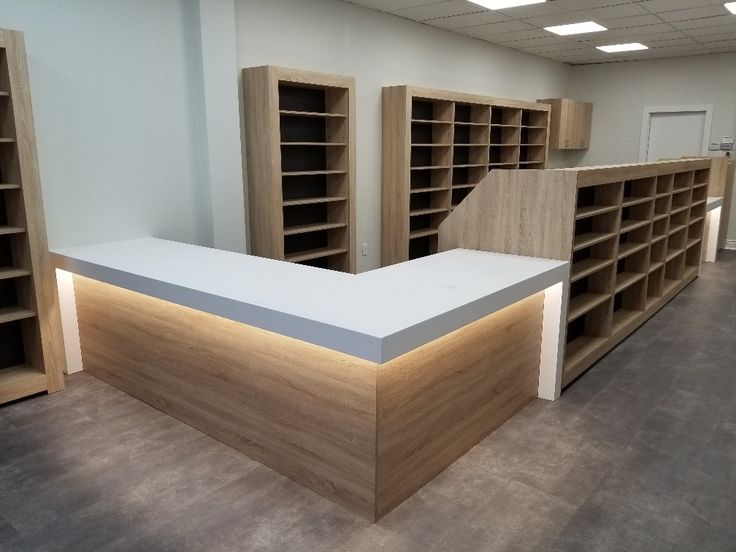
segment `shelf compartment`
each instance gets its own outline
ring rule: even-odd
[[[449,166],[452,164],[452,147],[420,146],[412,146],[411,151],[410,168],[420,167]]]
[[[618,259],[624,259],[641,251],[642,251],[648,247],[649,243],[645,242],[624,242],[619,245]]]
[[[596,186],[585,187],[578,190],[576,204],[576,218],[577,220],[610,212],[618,211],[622,190],[622,183],[615,183]]]
[[[615,233],[590,232],[575,236],[573,246],[573,251],[577,251],[616,237]]]
[[[10,184],[0,183],[0,191],[5,190],[15,190],[20,189],[20,186],[16,184]]]
[[[452,123],[448,122],[416,121],[412,121],[410,130],[411,140],[411,144],[443,144],[452,145],[453,129]]]
[[[674,207],[672,208],[670,213],[671,215],[675,215],[689,209],[689,205],[683,205],[685,206],[680,206]]]
[[[287,200],[283,201],[283,206],[287,207],[305,205],[312,205],[325,203],[340,202],[347,201],[348,197],[335,197],[326,196],[322,197],[306,198],[301,199]]]
[[[656,184],[656,193],[657,197],[664,197],[671,194],[673,189],[674,181],[674,174],[658,175],[657,177]]]
[[[687,240],[686,249],[689,249],[701,243],[701,239],[697,238],[688,238]],[[0,278],[2,273],[0,270]]]
[[[571,271],[571,282],[575,282],[599,271],[600,270],[610,266],[614,263],[613,259],[586,258],[572,264]]]
[[[285,260],[296,263],[318,259],[320,258],[343,254],[347,253],[347,249],[341,248],[332,248],[326,247],[317,249],[307,250],[302,252],[285,255]]]
[[[410,211],[410,217],[429,215],[444,212],[448,210],[447,208],[440,207],[438,208],[434,208],[416,209]]]
[[[671,235],[675,234],[687,228],[687,225],[683,224],[678,224],[672,223],[671,222],[670,227],[668,234]]]
[[[663,295],[664,275],[664,263],[662,262],[651,263],[647,284],[647,289],[645,309],[648,309],[652,307],[655,301]]]
[[[705,218],[701,216],[693,218],[689,221],[689,225],[691,225],[691,226],[703,221],[704,219]]]
[[[11,267],[0,267],[0,280],[12,279],[30,276],[31,272],[27,270]]]
[[[593,353],[600,347],[605,345],[611,330],[611,309],[612,301],[609,297],[592,310],[568,323],[567,327],[564,372],[566,378],[577,373],[576,366],[584,361],[586,357]]]
[[[649,273],[651,274],[659,270],[664,266],[664,262],[660,261],[652,261],[650,264]]]
[[[446,192],[451,189],[448,187],[427,187],[423,188],[410,189],[410,194],[436,193],[437,192]],[[474,184],[469,186],[475,186]]]
[[[694,171],[689,171],[681,173],[674,174],[673,194],[682,192],[688,190],[692,188],[694,183]]]
[[[668,248],[666,258],[666,262],[669,263],[684,253],[684,249]]]
[[[622,203],[622,207],[629,207],[643,203],[645,203],[653,200],[653,197],[625,197]]]
[[[415,230],[410,232],[410,240],[412,240],[429,236],[437,235],[439,231],[437,228],[433,229],[425,229]]]
[[[611,298],[609,294],[587,292],[577,296],[570,300],[568,310],[568,322],[571,322],[589,312],[606,301]]]
[[[642,220],[626,219],[621,222],[621,226],[620,233],[627,233],[636,229],[644,227],[650,224],[650,220]]]
[[[11,322],[34,318],[36,315],[35,311],[19,306],[7,306],[5,307],[0,307],[0,324],[3,324]]]
[[[613,300],[613,308],[612,333],[615,334],[623,330],[624,328],[637,319],[646,308],[647,290],[647,273],[643,275],[620,291],[615,294]]]
[[[316,112],[309,111],[287,110],[279,110],[280,115],[288,117],[294,117],[317,118],[345,118],[348,116],[345,114],[338,113]]]
[[[24,228],[9,226],[0,226],[0,236],[5,235],[9,235],[22,234],[26,232]]]
[[[347,227],[347,223],[338,222],[332,223],[327,222],[325,223],[317,223],[302,225],[292,226],[284,228],[284,235],[287,236],[320,231]]]
[[[413,98],[411,106],[411,117],[413,121],[453,123],[454,119],[454,103],[446,100],[436,100],[424,98]]]
[[[624,201],[633,198],[653,198],[657,190],[657,181],[656,177],[647,177],[638,179],[628,180],[624,182],[624,191],[623,195]]]
[[[566,344],[564,370],[566,374],[576,369],[574,368],[587,357],[606,344],[608,338],[595,336],[581,335]]]
[[[626,309],[622,308],[614,311],[613,316],[613,321],[612,326],[614,335],[636,320],[642,313],[646,306],[641,311]]]
[[[625,290],[647,276],[647,273],[625,272],[621,272],[617,274],[616,281],[616,286],[614,292],[617,294]]]
[[[44,373],[28,365],[20,365],[11,367],[0,369],[0,404],[5,403],[47,391],[46,377]]]

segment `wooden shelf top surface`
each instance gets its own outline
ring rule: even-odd
[[[573,282],[588,276],[600,270],[612,265],[615,261],[612,259],[601,259],[589,258],[577,262],[572,265],[571,280]]]
[[[576,251],[588,247],[615,237],[616,233],[588,232],[574,237],[573,250]]]
[[[309,250],[289,255],[286,256],[286,260],[290,262],[301,262],[346,253],[348,249],[340,248],[321,248]]]
[[[47,391],[46,377],[44,373],[28,365],[21,365],[12,367],[0,369],[0,404],[8,402],[42,392]]]
[[[21,307],[16,306],[12,307],[4,307],[0,308],[0,323],[6,323],[26,319],[35,317],[36,313],[34,311]]]
[[[297,199],[287,200],[283,200],[283,206],[293,206],[306,205],[337,202],[346,201],[348,198],[343,196],[325,196],[321,197],[317,197]]]
[[[569,300],[568,315],[568,322],[572,321],[589,312],[603,303],[610,298],[610,294],[587,292],[579,295]]]
[[[318,112],[305,111],[285,110],[279,110],[279,114],[286,116],[304,117],[327,118],[345,118],[348,116],[345,114],[336,113]]]
[[[0,235],[5,235],[20,234],[25,232],[24,228],[8,226],[0,226]]]
[[[0,267],[0,280],[16,278],[28,276],[31,274],[28,270],[11,267]]]
[[[284,234],[285,236],[301,234],[313,232],[343,228],[347,226],[347,223],[340,222],[328,223],[320,223],[300,225],[288,227],[284,227]]]
[[[16,184],[12,184],[0,183],[0,190],[8,190],[19,189],[21,185]]]
[[[647,276],[647,273],[626,272],[622,272],[617,274],[616,279],[616,284],[614,293],[619,293],[623,291],[629,287],[635,284]]]
[[[576,220],[580,220],[586,218],[618,210],[620,208],[616,205],[608,206],[592,205],[594,206],[590,206],[582,207],[578,208],[576,215]]]

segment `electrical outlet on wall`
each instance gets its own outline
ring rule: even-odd
[[[368,245],[367,243],[363,243],[361,247],[361,251],[363,257],[368,256]]]

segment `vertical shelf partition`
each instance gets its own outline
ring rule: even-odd
[[[382,264],[387,265],[437,253],[439,225],[491,170],[528,169],[546,168],[549,118],[550,107],[546,105],[401,86],[383,88]]]
[[[48,253],[39,180],[24,46],[22,32],[0,30],[0,404],[45,391],[54,392],[63,389],[63,362],[61,330],[58,309],[53,308],[56,298],[56,284]]]
[[[563,385],[571,382],[663,306],[697,276],[700,268],[707,196],[711,175],[711,158],[641,164],[538,171],[530,177],[521,171],[511,171],[504,175],[492,173],[448,217],[439,230],[439,249],[468,248],[505,253],[569,260],[571,264]]]
[[[328,269],[355,272],[354,229],[354,79],[268,66],[244,69],[243,76],[245,103],[251,242],[252,254]]]

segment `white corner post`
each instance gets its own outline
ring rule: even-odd
[[[56,274],[59,297],[59,303],[66,361],[66,374],[72,374],[83,370],[83,366],[76,305],[73,277],[72,273],[58,269],[56,269]]]
[[[569,287],[568,282],[560,282],[544,290],[544,299],[542,337],[538,391],[538,397],[552,401],[560,397],[564,359],[567,310]]]

